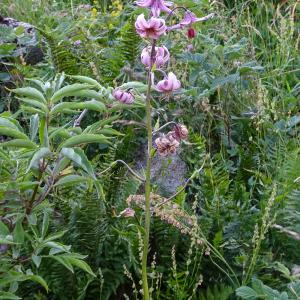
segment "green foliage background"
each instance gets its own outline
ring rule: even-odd
[[[37,28],[40,46],[45,54],[44,60],[36,65],[29,65],[0,44],[0,83],[1,87],[0,116],[0,185],[0,299],[140,299],[140,233],[144,210],[136,206],[136,219],[118,217],[127,206],[126,200],[129,196],[143,193],[143,186],[121,165],[111,165],[120,158],[134,168],[146,135],[139,124],[144,122],[144,110],[140,98],[133,107],[112,107],[111,89],[127,82],[145,81],[145,73],[138,57],[145,44],[135,33],[134,24],[136,16],[144,10],[135,8],[133,1],[94,1],[2,0],[0,14],[33,24]],[[225,299],[300,299],[299,267],[300,257],[300,209],[299,102],[300,96],[299,1],[243,0],[209,1],[184,0],[175,2],[202,16],[214,12],[214,19],[196,25],[196,39],[189,40],[185,32],[172,32],[163,41],[173,55],[167,69],[174,71],[182,83],[182,90],[170,100],[155,98],[153,118],[161,124],[172,120],[184,123],[189,129],[189,141],[182,146],[181,157],[187,164],[190,175],[204,163],[204,168],[173,202],[199,224],[196,230],[187,235],[158,217],[152,217],[150,244],[149,274],[153,299]],[[59,100],[67,103],[48,124],[49,142],[41,130],[47,119],[40,105],[34,108],[30,102],[20,100],[22,92],[13,88],[35,88],[43,93],[52,109],[51,99],[45,83],[50,82],[57,86],[63,72],[67,75],[60,87],[83,84],[82,88],[67,94]],[[61,167],[57,180],[67,177],[70,181],[54,188],[32,211],[27,203],[42,195],[61,154],[62,142],[86,134],[105,135],[103,142],[83,142],[69,147],[76,151],[69,163]],[[49,164],[40,178],[38,160],[34,160],[34,148],[49,148],[52,156],[41,156]],[[0,38],[11,44],[19,32],[5,32],[0,26]],[[85,107],[89,110],[77,127],[72,125]],[[18,146],[8,147],[5,143],[18,138]],[[52,244],[42,247],[46,239],[55,236]],[[166,206],[163,214],[171,216],[173,210]],[[78,164],[78,153],[86,164]],[[93,78],[97,83],[86,82],[86,78]],[[193,51],[187,51],[188,44],[193,44]],[[84,80],[70,75],[87,76]],[[64,255],[64,262],[56,256]],[[108,172],[100,173],[113,166]],[[79,39],[80,45],[73,44]]]

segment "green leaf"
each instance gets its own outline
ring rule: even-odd
[[[46,242],[50,242],[57,239],[61,238],[67,231],[66,229],[65,231],[61,231],[51,235],[47,236],[45,240],[43,241]]]
[[[96,111],[100,112],[105,110],[105,106],[104,104],[100,102],[95,100],[91,100],[91,101],[82,102],[76,103],[78,102],[63,102],[58,104],[54,106],[50,112],[53,116],[54,115],[58,113],[62,113],[67,109],[87,109]]]
[[[4,43],[6,44],[1,44],[0,47],[0,58],[3,57],[8,56],[6,55],[11,55],[12,51],[16,48],[16,44],[10,43]]]
[[[47,157],[51,155],[51,153],[50,149],[46,147],[43,147],[41,148],[35,152],[27,168],[26,172],[27,174],[32,167],[33,167],[37,168],[40,160],[43,158]]]
[[[15,28],[15,34],[18,36],[22,35],[25,31],[25,30],[24,26],[19,26]]]
[[[95,86],[99,88],[102,88],[101,84],[96,81],[95,79],[85,76],[75,75],[77,76],[69,76],[75,79],[77,79],[77,80],[90,85],[93,86]]]
[[[25,87],[27,88],[20,88],[14,89],[11,91],[19,95],[28,97],[29,98],[46,104],[47,103],[46,99],[45,99],[43,94],[38,90],[34,88],[30,87]]]
[[[0,235],[3,236],[10,235],[8,234],[10,233],[8,228],[1,220],[0,222]]]
[[[258,295],[255,290],[252,289],[252,288],[245,286],[239,287],[236,291],[237,296],[241,297],[243,299],[252,300],[256,300],[258,296]]]
[[[13,238],[14,242],[18,243],[22,243],[24,242],[25,234],[22,224],[23,218],[20,218],[16,223],[13,233]]]
[[[33,226],[37,225],[37,218],[36,214],[33,213],[29,215],[26,215],[28,222],[30,225],[35,225]],[[38,182],[35,183],[38,184]]]
[[[3,300],[16,300],[23,299],[17,296],[12,293],[3,291],[0,291],[0,299]]]
[[[44,244],[44,245],[52,249],[50,249],[49,255],[53,255],[57,253],[64,252],[69,252],[71,248],[71,246],[69,245],[65,245],[61,243],[50,241],[45,243]]]
[[[60,173],[69,165],[70,161],[67,157],[63,157],[56,165],[54,171],[53,169],[53,174],[56,178],[57,175],[58,177]]]
[[[76,258],[70,257],[69,256],[69,261],[72,265],[76,266],[93,276],[96,277],[96,276],[93,272],[89,265],[84,261]]]
[[[32,260],[36,266],[38,269],[42,261],[42,257],[34,254],[33,253],[31,257],[32,259]]]
[[[123,89],[132,89],[136,90],[140,92],[144,92],[147,91],[147,85],[138,81],[131,81],[133,82],[128,82],[123,84],[120,88]]]
[[[39,115],[37,114],[30,116],[30,126],[29,130],[30,134],[30,139],[33,141],[35,138],[37,134],[39,125]]]
[[[20,148],[33,149],[37,148],[37,145],[33,142],[29,140],[19,139],[16,139],[1,143],[0,142],[0,146],[3,147],[13,147]]]
[[[49,291],[49,290],[48,286],[46,282],[41,276],[35,275],[24,275],[26,276],[26,280],[29,280],[34,281],[38,283],[44,287],[47,292]]]
[[[78,91],[78,93],[76,93],[76,97],[81,97],[95,99],[99,100],[103,100],[104,97],[98,92],[94,90],[88,89],[84,90]]]
[[[18,131],[20,131],[18,127],[11,121],[7,118],[0,117],[0,126],[7,127],[14,129]]]
[[[74,273],[73,266],[75,266],[81,269],[95,277],[97,276],[93,273],[93,272],[90,267],[87,263],[71,254],[69,255],[57,255],[52,257],[61,263],[65,266],[73,273]]]
[[[97,133],[105,135],[123,136],[123,134],[116,130],[112,128],[105,128],[98,130]]]
[[[95,176],[94,171],[91,164],[85,154],[83,150],[79,148],[64,148],[61,150],[61,154],[69,159],[74,162],[85,171],[94,179],[95,179]]]
[[[67,129],[60,127],[58,128],[53,129],[49,137],[50,140],[52,140],[56,138],[60,138],[64,140],[66,140],[66,139],[71,137],[72,135]]]
[[[289,284],[288,285],[289,290],[293,292],[293,294],[296,293],[298,298],[299,296],[300,298],[300,281],[296,281],[292,282]]]
[[[26,112],[32,114],[37,114],[43,116],[46,114],[41,110],[30,106],[25,105],[21,105],[21,108],[23,112]]]
[[[58,73],[55,77],[55,79],[53,83],[54,85],[54,90],[57,91],[60,89],[65,79],[65,74],[63,73],[59,74]]]
[[[39,135],[40,143],[41,143],[43,147],[49,148],[49,140],[47,126],[46,127],[46,122],[45,118],[44,118],[40,120]]]
[[[42,110],[43,112],[47,113],[48,111],[48,110],[47,106],[39,101],[35,100],[33,100],[25,98],[17,98],[22,102],[28,104],[29,106],[33,106],[38,108]]]
[[[44,82],[41,82],[43,81],[36,79],[26,78],[24,79],[33,83],[38,87],[41,92],[44,92],[45,90],[45,86]]]
[[[83,176],[77,175],[68,175],[58,180],[54,186],[62,186],[66,187],[67,186],[71,186],[76,185],[80,183],[87,182],[89,179]]]
[[[54,255],[56,256],[50,256],[54,259],[60,263],[73,273],[74,273],[74,270],[71,263],[63,256],[59,255]]]
[[[69,85],[64,87],[60,89],[56,92],[54,94],[51,98],[51,102],[54,103],[58,102],[60,100],[65,97],[70,96],[76,96],[76,93],[81,90],[83,90],[89,88],[89,85],[85,84],[80,84],[76,83],[76,84]]]
[[[213,89],[217,89],[215,88],[221,87],[227,84],[232,83],[230,84],[236,83],[239,79],[240,81],[240,75],[237,73],[233,74],[231,74],[225,77],[220,77],[213,80],[211,87]]]
[[[110,144],[110,143],[104,135],[92,134],[82,134],[80,135],[74,136],[68,139],[59,146],[59,148],[66,147],[71,147],[83,144],[93,143]]]
[[[44,238],[45,237],[48,230],[49,224],[49,215],[47,211],[48,210],[44,210],[43,220],[42,225],[42,232],[41,230],[42,238]]]
[[[24,134],[22,133],[18,130],[8,127],[0,126],[0,135],[8,136],[10,137],[22,139],[28,139],[28,137]]]

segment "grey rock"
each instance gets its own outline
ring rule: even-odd
[[[292,268],[291,272],[293,276],[299,275],[300,273],[300,266],[295,264],[295,265],[292,266]]]
[[[172,195],[177,192],[178,188],[183,186],[186,180],[187,166],[180,156],[180,149],[176,154],[167,157],[163,157],[156,153],[155,157],[152,159],[151,176],[152,185],[157,189],[154,191],[164,197],[168,197]],[[143,144],[140,157],[137,161],[136,166],[136,171],[141,174],[145,172],[146,164],[146,145]]]
[[[37,35],[37,31],[33,25],[24,22],[18,21],[12,18],[5,18],[0,15],[0,29],[3,33],[3,37],[0,33],[0,45],[6,43],[15,43],[17,48],[12,52],[11,56],[17,57],[22,55],[24,58],[26,63],[34,65],[43,60],[44,55],[40,47]],[[23,27],[25,33],[19,36],[14,36],[14,30],[19,27]]]

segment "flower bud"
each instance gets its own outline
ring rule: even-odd
[[[119,89],[115,89],[112,93],[113,97],[120,102],[126,104],[132,104],[134,101],[134,97],[130,92],[126,92]]]
[[[195,38],[196,34],[196,30],[194,28],[190,27],[187,32],[187,34],[188,38],[193,39],[191,38]]]

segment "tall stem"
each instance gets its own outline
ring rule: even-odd
[[[145,217],[144,230],[145,228],[143,243],[142,269],[142,274],[143,296],[144,300],[149,300],[150,296],[149,297],[149,292],[147,274],[147,262],[149,242],[150,224],[150,203],[151,181],[150,183],[151,177],[151,166],[152,144],[152,129],[151,106],[151,96],[152,74],[152,67],[154,62],[155,52],[155,39],[152,43],[151,54],[151,61],[150,66],[148,72],[148,87],[146,97],[146,122],[148,143],[147,160],[146,171],[145,194]]]

